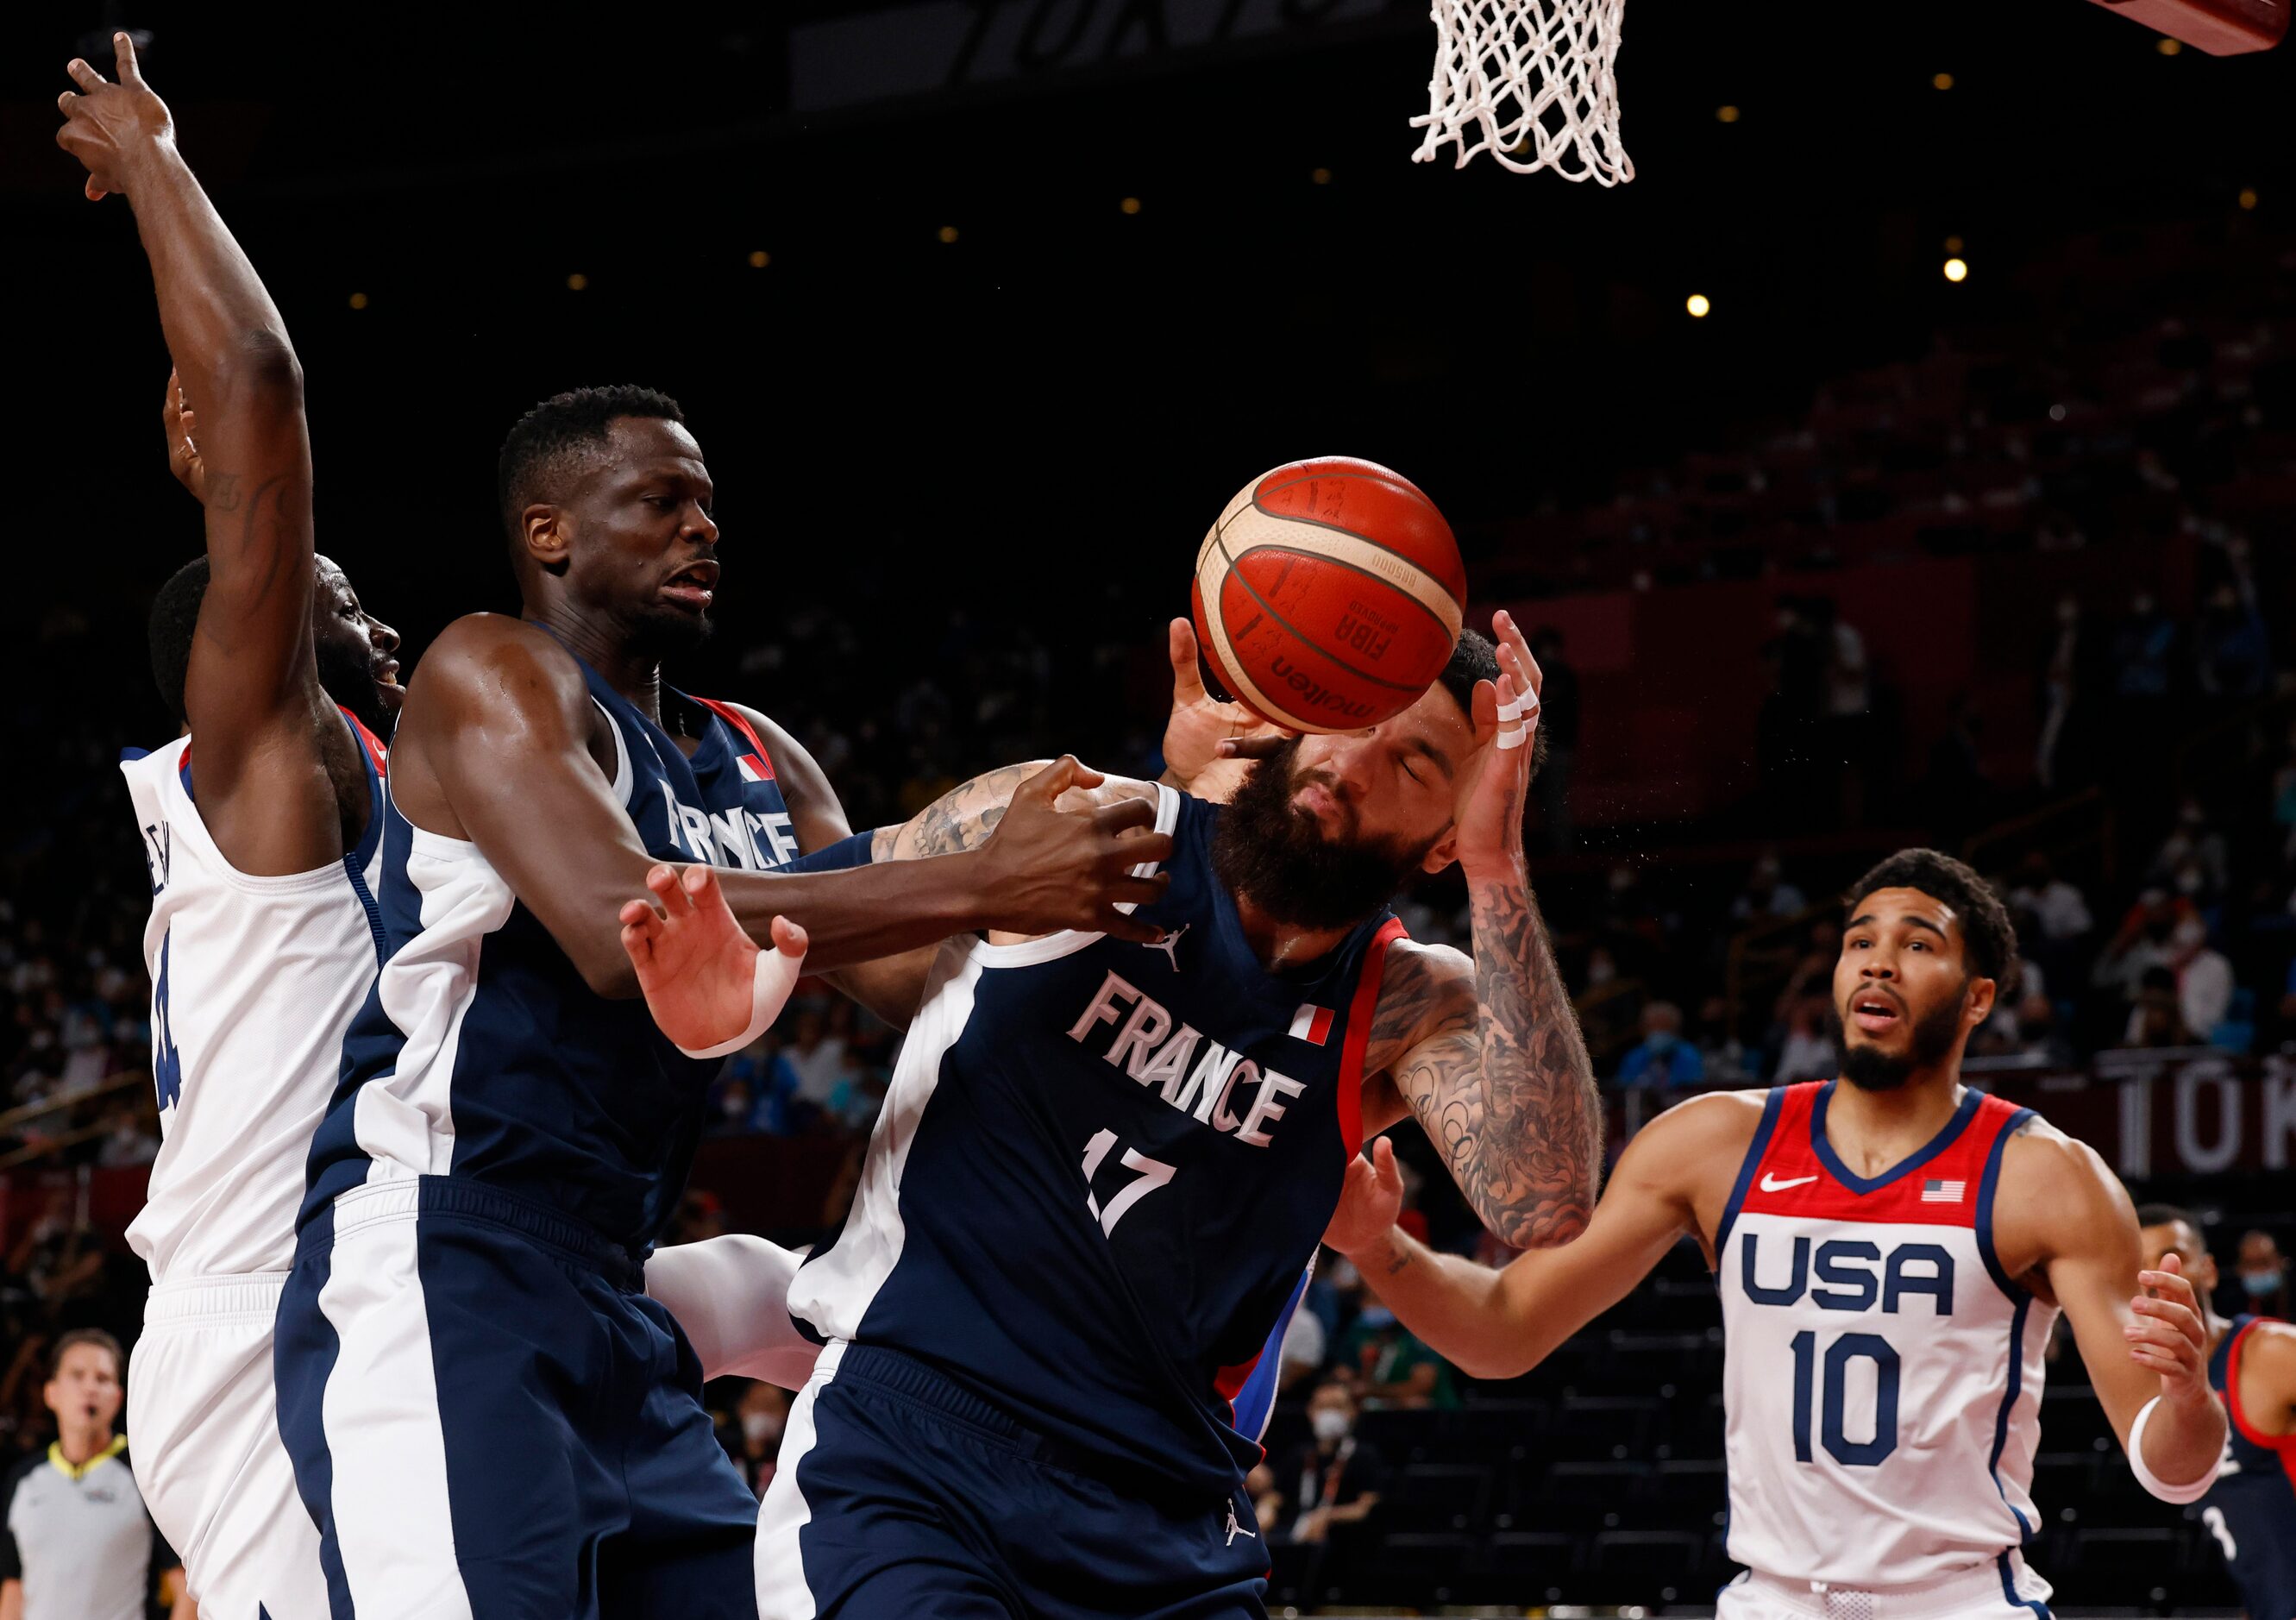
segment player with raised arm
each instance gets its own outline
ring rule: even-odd
[[[718,1046],[679,1050],[652,1026],[618,939],[615,911],[659,859],[712,861],[758,954],[735,1045],[769,1019],[808,947],[815,968],[835,968],[987,925],[1147,931],[1113,909],[1163,891],[1129,869],[1168,852],[1144,804],[1069,816],[1051,808],[1063,788],[1098,778],[1063,761],[1027,787],[998,836],[963,856],[890,868],[805,869],[771,747],[746,712],[665,687],[660,662],[705,636],[721,572],[709,470],[674,401],[640,388],[562,394],[527,413],[504,443],[498,488],[524,618],[476,615],[451,624],[422,661],[393,741],[376,902],[383,966],[345,1041],[342,1081],[313,1140],[298,1251],[277,1320],[280,1424],[321,1539],[338,1616],[748,1615],[754,1501],[711,1435],[691,1349],[664,1309],[638,1292],[641,1266],[684,1186]]]
[[[1511,621],[1500,617],[1501,647],[1465,636],[1442,680],[1398,717],[1360,733],[1290,739],[1259,761],[1225,809],[1158,785],[1112,780],[1078,794],[1078,806],[1149,802],[1175,841],[1168,893],[1136,909],[1153,942],[1086,931],[950,940],[932,967],[844,1228],[810,1256],[790,1287],[790,1311],[827,1346],[791,1417],[781,1466],[760,1513],[758,1592],[764,1615],[1256,1615],[1267,1565],[1242,1476],[1259,1453],[1230,1408],[1315,1248],[1362,1133],[1417,1116],[1485,1221],[1521,1246],[1565,1241],[1585,1222],[1599,1150],[1599,1110],[1585,1051],[1532,901],[1520,840],[1538,671]],[[750,952],[708,876],[661,872],[624,913],[627,943],[658,1021],[681,1042],[712,1038],[736,1019]],[[971,849],[997,824],[1033,766],[982,776],[876,839],[880,859]],[[1468,877],[1476,955],[1408,942],[1385,903],[1407,877],[1457,860]]]
[[[2040,1523],[2030,1495],[2046,1341],[2060,1309],[2137,1478],[2162,1501],[2197,1501],[2215,1478],[2226,1424],[2207,1384],[2202,1331],[2191,1282],[2173,1258],[2148,1271],[2128,1197],[2095,1153],[2022,1109],[1961,1084],[1961,1053],[2018,956],[2003,906],[1967,866],[1928,851],[1908,851],[1880,863],[1853,887],[1833,990],[1844,1044],[1839,1081],[1702,1096],[1645,1127],[1624,1152],[1583,1237],[1495,1270],[1432,1251],[1395,1225],[1402,1188],[1389,1145],[1357,1164],[1328,1237],[1411,1331],[1473,1377],[1517,1377],[1626,1295],[1684,1235],[1695,1237],[1718,1274],[1725,1316],[1729,1556],[1750,1568],[1720,1599],[1725,1620],[1775,1616],[2044,1615],[2047,1588],[2019,1553]]]
[[[116,83],[75,60],[58,142],[87,169],[87,197],[126,196],[152,269],[165,338],[176,363],[164,410],[170,464],[205,511],[206,554],[163,587],[152,615],[153,672],[186,734],[122,765],[144,843],[154,897],[144,942],[152,994],[153,1063],[163,1141],[128,1239],[154,1279],[134,1360],[130,1419],[150,1511],[185,1561],[188,1590],[213,1616],[308,1615],[324,1607],[318,1544],[277,1434],[271,1374],[271,1319],[291,1255],[308,1141],[334,1084],[342,1033],[375,975],[376,947],[363,892],[380,834],[381,731],[398,702],[393,633],[362,612],[341,571],[315,555],[300,369],[277,308],[178,152],[168,108],[142,79],[129,38],[114,36]]]
[[[2158,1268],[2174,1255],[2202,1303],[2209,1384],[2225,1405],[2229,1421],[2223,1467],[2202,1504],[2202,1520],[2222,1552],[2251,1620],[2296,1620],[2296,1326],[2251,1313],[2222,1318],[2209,1303],[2219,1281],[2217,1266],[2191,1213],[2166,1205],[2148,1205],[2137,1210],[2147,1262]]]

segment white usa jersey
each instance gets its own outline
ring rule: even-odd
[[[259,877],[237,871],[217,847],[195,805],[190,737],[122,763],[153,885],[144,949],[152,984],[152,1064],[163,1141],[152,1170],[147,1202],[127,1232],[131,1247],[148,1263],[154,1279],[285,1271],[291,1266],[309,1143],[338,1081],[345,1031],[379,973],[378,919],[368,883],[384,822],[380,802],[383,745],[345,711],[358,745],[371,802],[360,846],[325,867],[299,874]]]
[[[2039,1523],[2030,1494],[2047,1338],[2056,1312],[2005,1273],[1994,1248],[1990,1220],[2005,1145],[2030,1113],[1971,1090],[1944,1129],[1927,1146],[1874,1179],[1856,1176],[1827,1144],[1824,1122],[1835,1084],[1813,1082],[1773,1090],[1724,1213],[1715,1248],[1725,1323],[1728,1556],[1763,1575],[1864,1589],[1913,1585],[1995,1564],[2008,1581],[2016,1552]]]

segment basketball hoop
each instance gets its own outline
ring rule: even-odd
[[[1482,151],[1518,173],[1549,169],[1572,181],[1592,179],[1607,187],[1632,179],[1635,170],[1620,143],[1615,67],[1624,0],[1431,0],[1439,42],[1427,113],[1411,121],[1427,131],[1414,160],[1434,161],[1446,143],[1456,143],[1458,168]]]

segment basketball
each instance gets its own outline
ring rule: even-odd
[[[1410,706],[1440,674],[1459,636],[1466,589],[1464,571],[1450,526],[1427,496],[1400,474],[1370,461],[1324,456],[1284,465],[1251,481],[1229,502],[1201,543],[1191,592],[1198,642],[1216,678],[1232,696],[1270,722],[1300,732],[1339,733],[1374,726]]]

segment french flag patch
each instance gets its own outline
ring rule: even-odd
[[[774,774],[770,765],[760,754],[750,753],[738,756],[737,764],[741,779],[745,782],[759,782],[774,780]]]
[[[1965,1180],[1929,1179],[1924,1181],[1921,1197],[1923,1203],[1957,1204],[1964,1201],[1967,1186]]]
[[[1308,1004],[1299,1007],[1288,1032],[1291,1037],[1318,1046],[1325,1045],[1334,1020],[1333,1009]]]

